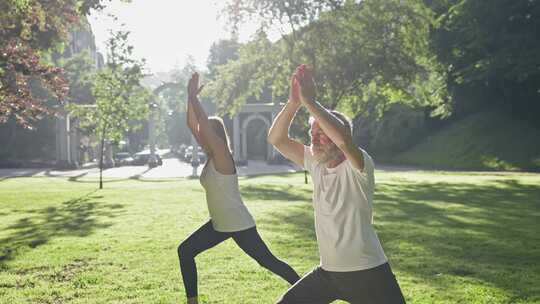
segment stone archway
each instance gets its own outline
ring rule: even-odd
[[[242,158],[247,160],[250,153],[256,158],[262,158],[263,160],[267,160],[271,154],[271,146],[266,143],[266,136],[271,125],[270,121],[265,117],[257,112],[247,117],[242,124]],[[248,146],[248,139],[251,141],[256,141]]]

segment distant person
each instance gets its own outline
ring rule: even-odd
[[[385,255],[372,223],[372,207],[374,188],[374,163],[368,154],[353,143],[351,123],[344,115],[336,111],[327,110],[315,100],[316,89],[311,71],[302,64],[296,70],[291,79],[289,100],[276,118],[269,132],[268,139],[284,156],[309,171],[314,185],[313,203],[315,214],[315,226],[320,256],[320,264],[295,284],[277,301],[281,304],[298,303],[314,304],[330,303],[338,299],[351,303],[396,304],[405,302],[402,293]],[[305,106],[311,116],[310,124],[311,146],[306,146],[288,137],[288,130],[295,115],[301,104]]]
[[[256,228],[255,221],[243,202],[239,191],[237,171],[230,150],[228,136],[222,120],[216,116],[208,118],[197,97],[200,90],[198,73],[193,73],[188,85],[188,97],[187,124],[197,141],[208,155],[207,160],[200,177],[201,183],[205,190],[210,219],[181,243],[178,249],[181,271],[186,292],[188,304],[198,303],[197,276],[195,257],[200,253],[215,246],[229,238],[233,238],[240,248],[263,267],[278,275],[291,284],[295,283],[300,277],[289,265],[274,256],[261,238]]]

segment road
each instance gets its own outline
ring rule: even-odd
[[[193,169],[191,164],[183,162],[168,153],[162,153],[168,151],[163,151],[159,154],[164,155],[163,160],[163,165],[153,168],[146,166],[125,166],[106,169],[102,172],[105,178],[124,178],[155,179],[188,177],[193,175]],[[86,164],[83,168],[72,170],[59,170],[52,168],[26,169],[0,169],[0,177],[46,176],[55,177],[84,178],[99,178],[99,168],[94,164]],[[238,174],[242,176],[250,175],[276,173],[295,172],[298,168],[288,165],[269,165],[262,161],[249,161],[247,166],[238,167]],[[198,167],[197,176],[202,169],[202,165]]]

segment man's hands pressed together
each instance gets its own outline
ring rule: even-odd
[[[296,68],[293,78],[295,78],[300,88],[299,93],[300,91],[300,99],[303,104],[315,102],[316,96],[316,87],[315,83],[311,69],[304,64],[303,64]]]

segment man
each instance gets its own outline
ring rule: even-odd
[[[296,303],[329,303],[338,299],[354,303],[384,303],[392,304],[405,302],[398,284],[392,272],[372,224],[372,204],[374,188],[374,165],[370,156],[363,150],[354,145],[351,135],[352,131],[351,124],[344,115],[336,111],[329,111],[316,101],[316,89],[311,71],[304,65],[300,65],[291,78],[289,100],[275,120],[269,132],[268,141],[286,157],[310,172],[314,187],[313,202],[315,213],[315,225],[321,264],[305,276],[288,290],[277,303],[283,304]],[[311,115],[310,123],[311,147],[306,146],[288,137],[288,130],[297,111],[303,104]]]

